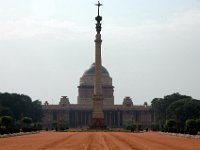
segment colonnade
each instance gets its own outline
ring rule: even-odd
[[[117,109],[115,110],[104,110],[104,117],[105,123],[108,128],[121,128],[127,125],[128,124],[132,124],[139,125],[143,127],[149,127],[153,124],[155,124],[155,113],[147,110],[146,111],[130,110],[121,110]],[[92,115],[92,110],[82,110],[73,109],[69,110],[58,110],[48,111],[44,111],[45,116],[43,119],[43,126],[45,127],[52,128],[52,124],[55,122],[62,122],[62,121],[68,124],[70,128],[88,128],[91,123]]]
[[[80,128],[84,127],[88,127],[90,125],[92,116],[92,111],[82,111],[72,110],[70,111],[69,112],[69,127],[76,127],[74,128],[80,127]],[[122,112],[118,111],[104,111],[105,125],[106,123],[107,127],[122,127]]]

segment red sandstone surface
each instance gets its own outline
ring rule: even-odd
[[[135,133],[113,132],[40,132],[42,133],[20,136],[17,137],[3,138],[0,139],[0,150],[200,150],[200,139],[191,139],[166,135],[161,135],[158,133],[149,132],[147,133]]]

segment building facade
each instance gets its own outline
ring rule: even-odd
[[[83,74],[81,78],[80,77],[80,82],[78,87],[78,91],[77,104],[70,104],[69,100],[66,96],[62,96],[58,105],[51,105],[47,102],[42,106],[44,115],[42,122],[44,128],[51,129],[55,127],[55,124],[60,125],[66,124],[69,128],[88,128],[91,123],[92,115],[92,103],[94,90],[95,68],[95,64],[92,64]],[[125,127],[129,125],[135,125],[139,128],[144,129],[148,128],[149,130],[155,123],[155,117],[154,112],[151,111],[151,106],[149,106],[145,103],[144,105],[134,105],[132,99],[129,97],[125,97],[121,105],[114,105],[114,87],[112,83],[112,79],[107,69],[102,66],[102,93],[104,98],[103,101],[103,108],[105,123],[108,128],[121,128]]]

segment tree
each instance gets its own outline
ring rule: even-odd
[[[171,104],[167,109],[167,118],[171,118],[176,119],[179,128],[184,128],[185,122],[188,119],[195,119],[199,118],[200,114],[200,102],[199,100],[195,100],[190,98],[185,98],[187,99],[182,99],[172,103]]]
[[[168,114],[167,110],[168,108],[172,103],[182,99],[191,99],[191,97],[190,96],[182,95],[178,93],[173,93],[173,94],[165,96],[163,97],[165,98],[154,98],[151,103],[152,107],[152,110],[155,112],[156,116],[157,123],[159,124],[161,130],[163,128],[166,122],[167,118],[169,118],[167,114]],[[176,119],[173,117],[172,117],[172,118]]]
[[[31,115],[30,115],[34,123],[35,122],[40,122],[43,116],[42,105],[41,101],[37,100],[36,100],[32,102],[32,107],[31,105],[32,108],[30,112]]]
[[[21,119],[24,113],[28,117],[33,118],[33,122],[40,122],[42,117],[42,105],[40,101],[38,100],[32,101],[30,97],[26,95],[13,93],[14,94],[6,93],[0,93],[0,114],[3,115],[7,115],[11,116],[17,120],[21,120]]]
[[[186,120],[186,124],[185,122],[186,126],[186,129],[189,134],[196,135],[197,134],[196,121],[193,119],[190,119]]]
[[[200,131],[200,118],[198,119],[196,119],[196,123],[197,131]]]
[[[23,128],[29,128],[32,122],[32,118],[26,117],[24,117],[22,118]]]
[[[175,132],[176,126],[176,120],[174,119],[170,119],[166,121],[166,127],[169,133],[170,132]]]
[[[11,128],[13,119],[11,116],[5,116],[1,117],[1,125],[5,127],[6,129]]]
[[[11,108],[5,107],[4,107],[0,105],[0,115],[5,116],[13,116],[13,114],[11,110],[9,109]]]

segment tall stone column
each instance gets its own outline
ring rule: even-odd
[[[104,117],[103,108],[103,103],[102,86],[102,79],[101,81],[102,72],[101,67],[102,69],[101,54],[101,42],[102,44],[101,36],[100,31],[101,33],[101,22],[102,18],[103,17],[99,16],[99,8],[102,4],[101,5],[98,1],[98,4],[96,4],[98,7],[98,16],[94,19],[97,21],[96,26],[96,30],[97,32],[95,40],[95,76],[94,90],[93,103],[92,121],[92,126],[91,124],[90,128],[95,129],[105,129]]]
[[[96,34],[95,45],[95,67],[96,71],[94,87],[93,104],[92,122],[92,125],[97,127],[98,129],[100,126],[104,126],[104,122],[103,105],[103,98],[102,91],[101,74],[102,74],[101,67],[101,42],[102,42],[101,38],[101,34],[99,33]]]
[[[99,33],[96,34],[95,45],[95,70],[96,74],[95,76],[94,91],[94,95],[102,95],[102,88],[101,75],[102,73],[101,68],[102,64],[101,57],[101,45],[102,41],[101,38],[101,34]]]

